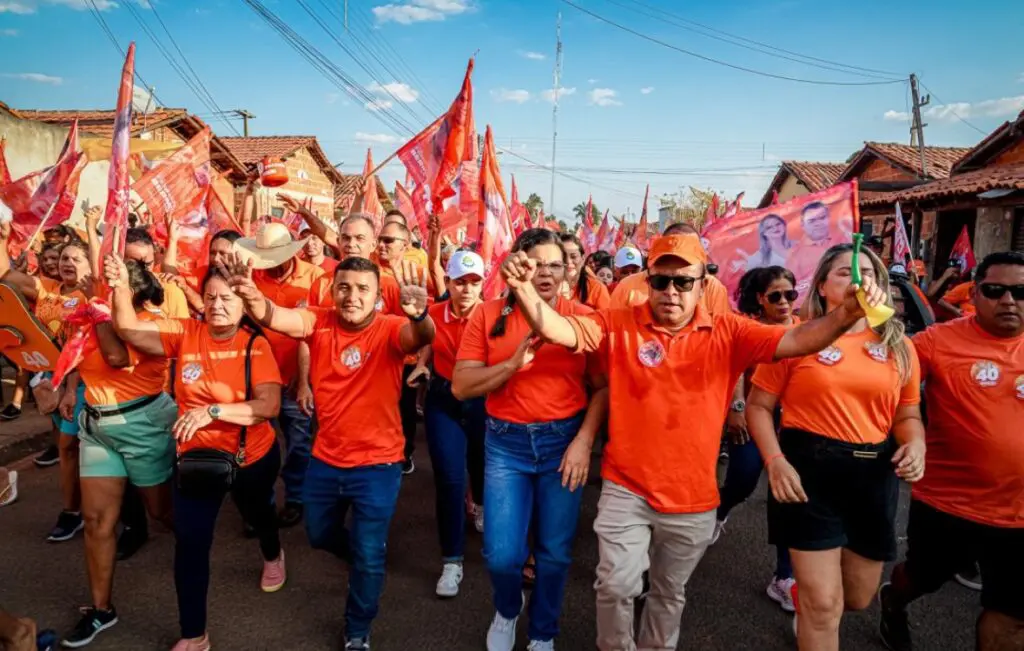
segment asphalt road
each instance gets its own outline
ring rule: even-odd
[[[309,549],[302,527],[282,531],[289,572],[288,584],[279,593],[266,595],[258,590],[260,558],[256,541],[243,539],[238,511],[227,504],[221,514],[212,560],[213,574],[209,597],[210,631],[213,647],[219,651],[294,650],[331,650],[340,648],[346,581],[346,567],[329,555]],[[459,597],[445,602],[432,594],[440,568],[433,513],[433,485],[425,445],[417,453],[418,470],[405,480],[390,537],[387,583],[373,632],[373,650],[480,651],[492,613],[488,578],[480,554],[481,537],[473,531],[469,536],[465,577]],[[734,511],[724,536],[706,555],[690,583],[678,649],[782,651],[796,648],[790,632],[790,618],[763,594],[775,557],[765,542],[764,485],[747,504]],[[0,510],[0,606],[37,619],[42,625],[67,631],[76,621],[76,606],[89,603],[81,539],[56,545],[43,542],[60,506],[56,470],[32,469],[22,472],[20,501]],[[122,621],[88,647],[99,650],[167,650],[177,640],[177,615],[171,568],[173,537],[157,531],[149,544],[132,559],[117,566],[114,601]],[[559,650],[595,649],[593,580],[598,548],[591,528],[599,490],[596,484],[586,488],[581,524],[563,610]],[[978,612],[978,595],[952,583],[911,609],[917,651],[972,650],[973,624]],[[842,649],[867,651],[883,649],[875,634],[877,608],[843,618]],[[525,648],[525,623],[520,621],[521,648]],[[901,531],[905,523],[906,503],[901,507]]]

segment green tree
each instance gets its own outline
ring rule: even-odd
[[[659,199],[660,207],[670,209],[670,223],[688,223],[699,230],[703,227],[709,206],[716,193],[709,189],[698,189],[691,186],[686,192],[681,192],[676,195],[664,195]],[[719,207],[720,212],[725,205]]]
[[[573,207],[573,213],[575,218],[578,223],[582,223],[586,210],[587,205],[584,201]],[[599,225],[603,217],[601,212],[596,204],[591,203],[591,212],[590,221],[591,225]]]
[[[533,220],[536,220],[537,216],[544,208],[544,202],[537,193],[531,193],[523,205],[524,205]]]

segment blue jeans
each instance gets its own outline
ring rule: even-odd
[[[729,460],[724,483],[720,490],[721,501],[717,511],[717,521],[724,521],[734,507],[746,501],[757,487],[763,468],[763,462],[759,451],[753,439],[740,446],[728,440]],[[776,547],[777,563],[775,576],[780,579],[792,578],[792,571],[788,549]]]
[[[495,609],[508,620],[518,616],[522,605],[522,568],[529,555],[528,534],[533,524],[536,577],[529,605],[529,640],[549,641],[558,635],[558,622],[571,559],[583,490],[579,489],[573,492],[562,486],[559,468],[563,455],[582,424],[582,414],[572,418],[557,421],[519,424],[488,417],[485,444],[485,484],[484,504],[487,521],[484,536],[484,553],[491,579]]]
[[[387,537],[390,523],[394,513],[401,483],[401,464],[396,463],[348,468],[336,468],[314,457],[310,463],[304,485],[304,497],[306,529],[312,548],[330,551],[341,557],[351,556],[348,596],[345,613],[345,634],[348,639],[369,637],[371,622],[377,616],[379,600],[384,581]],[[344,524],[348,507],[352,507],[352,530],[349,536]]]
[[[285,502],[303,504],[303,483],[310,461],[312,445],[311,420],[301,409],[296,401],[282,394],[280,410],[277,420],[278,427],[282,432],[285,444],[285,457],[281,472],[281,476],[284,486]]]
[[[462,401],[455,399],[451,392],[451,383],[444,378],[434,377],[429,385],[424,413],[427,442],[434,474],[436,515],[443,562],[462,560],[464,555],[466,517],[464,505],[468,471],[474,502],[481,505],[483,498],[484,433],[486,424],[485,397]]]

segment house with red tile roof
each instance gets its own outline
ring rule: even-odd
[[[788,160],[782,162],[775,176],[758,204],[758,208],[764,208],[771,205],[776,192],[781,203],[797,197],[825,189],[835,184],[836,180],[847,166],[841,163],[796,161]]]

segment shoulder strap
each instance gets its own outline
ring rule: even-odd
[[[253,331],[247,343],[244,362],[244,372],[245,390],[244,401],[247,402],[251,400],[252,396],[252,380],[251,376],[252,356],[252,349],[257,338],[262,336],[259,332]],[[239,435],[239,447],[237,457],[240,464],[244,462],[245,458],[247,435],[247,426],[242,426]]]

